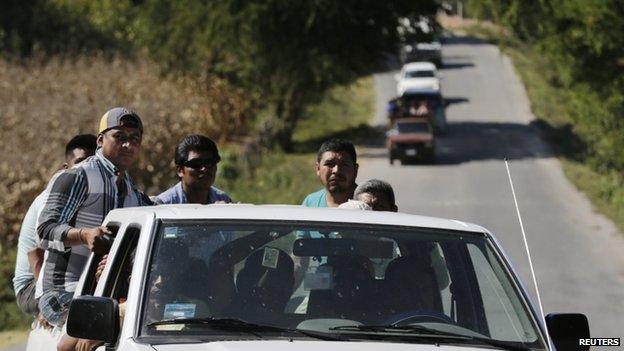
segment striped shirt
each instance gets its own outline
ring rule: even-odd
[[[120,174],[116,167],[97,150],[95,155],[58,175],[48,186],[49,194],[44,206],[39,216],[37,234],[41,240],[40,246],[46,250],[45,264],[42,270],[41,285],[42,293],[52,290],[73,292],[83,270],[90,252],[86,245],[68,246],[64,244],[68,231],[72,228],[90,228],[100,226],[108,212],[115,208],[151,205],[149,198],[138,189],[127,174]],[[117,180],[121,176],[127,190],[123,198],[118,197]]]

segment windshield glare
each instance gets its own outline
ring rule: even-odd
[[[472,233],[446,232],[440,230],[373,225],[339,225],[326,223],[286,224],[282,222],[234,223],[213,221],[176,221],[162,223],[154,245],[143,305],[141,335],[215,335],[215,330],[201,325],[147,326],[162,320],[181,318],[232,318],[263,325],[331,332],[333,327],[353,325],[418,325],[453,333],[521,343],[533,347],[542,347],[534,324],[508,275],[484,236]]]

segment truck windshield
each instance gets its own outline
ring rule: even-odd
[[[396,125],[397,129],[400,134],[419,133],[431,133],[430,128],[428,123],[426,122],[400,122]]]
[[[406,71],[405,76],[407,78],[426,78],[435,77],[435,75],[433,71],[429,70],[417,70],[415,71]]]
[[[421,228],[377,225],[267,221],[252,222],[224,220],[162,221],[153,247],[143,302],[140,333],[144,336],[173,335],[200,335],[207,340],[224,331],[215,329],[215,320],[226,319],[229,325],[256,325],[276,327],[282,330],[303,330],[324,333],[347,333],[366,334],[388,329],[360,328],[366,326],[406,327],[399,330],[432,330],[474,338],[483,338],[540,349],[543,344],[527,305],[484,234]],[[180,319],[189,319],[190,323],[180,323]]]

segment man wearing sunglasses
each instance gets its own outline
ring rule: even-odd
[[[206,136],[194,134],[184,137],[177,145],[175,151],[174,160],[176,168],[176,172],[181,181],[179,182],[153,199],[158,204],[178,204],[185,203],[210,204],[218,202],[231,203],[232,201],[228,194],[213,186],[216,178],[217,166],[220,158],[216,144]]]
[[[43,317],[51,324],[59,327],[63,325],[77,284],[90,252],[105,254],[110,246],[106,236],[113,234],[105,227],[100,225],[109,211],[116,208],[149,205],[153,204],[148,197],[136,187],[127,173],[128,169],[136,163],[141,146],[143,127],[141,120],[136,113],[125,108],[119,107],[110,110],[103,115],[100,122],[96,154],[54,178],[48,186],[49,195],[39,217],[37,233],[41,241],[40,246],[46,250],[45,268],[41,273],[41,290],[37,286],[38,305]]]

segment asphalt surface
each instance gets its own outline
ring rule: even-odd
[[[384,148],[358,148],[361,155],[358,182],[375,177],[386,180],[394,186],[400,212],[457,219],[482,225],[494,233],[508,254],[535,301],[535,292],[504,162],[508,158],[545,312],[581,312],[588,316],[592,337],[624,337],[624,237],[610,221],[592,211],[590,203],[564,176],[561,166],[530,121],[534,119],[523,85],[517,76],[508,57],[501,55],[497,47],[466,38],[451,38],[443,45],[442,92],[450,104],[446,109],[450,130],[448,135],[437,139],[436,151],[437,163],[433,165],[390,165]],[[384,125],[386,104],[396,91],[396,82],[393,77],[398,71],[376,74],[377,106],[375,125]]]

